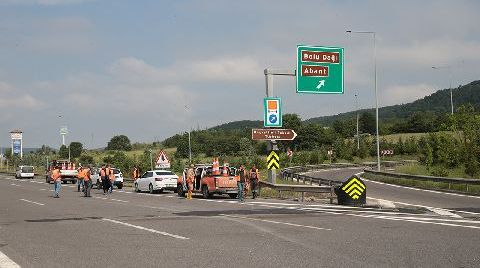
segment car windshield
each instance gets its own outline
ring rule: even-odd
[[[172,172],[168,171],[158,171],[154,173],[157,173],[155,174],[159,176],[172,175],[176,175]]]
[[[22,167],[22,172],[25,173],[33,173],[33,167],[31,166],[25,166],[27,167]]]
[[[121,170],[116,169],[113,169],[113,173],[116,174],[122,173],[119,171]]]

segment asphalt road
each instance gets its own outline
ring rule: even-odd
[[[435,191],[425,190],[382,183],[363,179],[367,187],[367,198],[370,200],[388,200],[400,206],[413,206],[422,207],[441,208],[459,214],[467,214],[480,217],[480,196],[473,196]],[[342,180],[347,178],[354,174],[362,172],[364,168],[345,168],[341,169],[324,170],[315,172],[308,174],[314,177],[329,178],[337,180]]]
[[[93,198],[84,198],[70,185],[64,185],[60,199],[52,198],[51,186],[39,180],[17,180],[0,175],[0,267],[15,263],[22,267],[269,267],[478,267],[480,260],[480,221],[474,218],[454,218],[427,211],[401,210],[387,210],[343,207],[313,202],[302,204],[293,201],[251,200],[241,203],[224,198],[186,200],[173,194],[139,194],[127,189],[105,196],[97,190],[93,190]]]

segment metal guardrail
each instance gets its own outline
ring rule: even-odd
[[[415,180],[428,181],[437,182],[448,183],[450,190],[452,184],[461,184],[465,185],[468,193],[468,185],[480,185],[480,179],[453,178],[441,177],[432,176],[418,175],[414,175],[402,173],[382,172],[366,169],[363,172],[380,175],[397,178],[401,178]]]
[[[349,163],[337,163],[333,164],[325,164],[315,165],[299,166],[287,168],[283,170],[281,174],[282,178],[286,180],[290,180],[299,182],[301,180],[303,184],[307,184],[313,185],[314,182],[320,185],[325,185],[332,186],[339,185],[343,183],[342,181],[323,178],[314,177],[302,174],[306,172],[319,170],[343,167],[343,168],[348,167],[357,167],[357,165]]]
[[[334,198],[336,198],[335,195],[334,190],[334,186],[317,186],[297,185],[279,184],[275,184],[263,181],[259,181],[259,191],[261,192],[262,187],[270,188],[274,190],[278,191],[280,198],[283,191],[292,192],[299,192],[302,194],[301,197],[301,201],[304,202],[304,197],[305,193],[329,193],[330,195],[328,198],[330,199],[330,203],[332,203]]]

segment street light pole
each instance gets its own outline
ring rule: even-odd
[[[443,69],[448,69],[449,75],[449,81],[450,97],[451,111],[452,116],[454,112],[453,97],[452,81],[452,77],[451,66],[447,65],[448,66],[432,66],[432,69],[438,70]]]
[[[357,143],[357,150],[359,150],[359,119],[358,102],[358,94],[355,94],[355,98],[356,114],[356,127]]]
[[[372,34],[373,36],[374,58],[374,86],[375,90],[376,108],[375,107],[376,113],[376,133],[377,155],[377,169],[379,172],[381,167],[380,163],[380,159],[379,132],[379,113],[378,108],[379,104],[378,99],[377,78],[377,62],[376,57],[377,59],[376,44],[376,32],[372,31],[354,31],[348,30],[345,32],[349,33],[364,34]]]
[[[189,162],[191,165],[192,161],[192,157],[191,144],[191,131],[190,129],[188,133],[189,149]]]

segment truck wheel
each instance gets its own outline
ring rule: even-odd
[[[118,189],[122,189],[123,188],[123,184],[119,184],[117,187]]]
[[[149,193],[152,194],[154,193],[153,186],[151,183],[149,186]]]
[[[202,188],[202,192],[203,198],[207,199],[212,197],[212,194],[209,193],[208,187],[207,185],[203,185]]]
[[[237,199],[238,194],[237,196],[237,194],[230,193],[232,194],[228,194],[231,199]]]
[[[183,190],[183,186],[180,184],[178,184],[177,187],[177,195],[181,197],[185,197],[185,194]]]
[[[101,185],[99,181],[97,181],[96,184],[97,189],[101,189]]]

